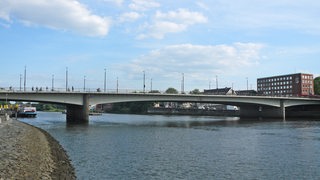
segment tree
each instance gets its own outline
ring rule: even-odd
[[[165,92],[165,93],[170,94],[178,94],[178,92],[175,88],[169,87]]]
[[[199,89],[195,89],[191,91],[190,90],[190,94],[200,94],[201,93]]]
[[[320,95],[320,76],[314,79],[314,91],[316,95]]]

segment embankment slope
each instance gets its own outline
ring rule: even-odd
[[[0,179],[76,179],[74,170],[66,153],[58,142],[46,132],[40,129],[15,120],[10,120],[0,123]]]

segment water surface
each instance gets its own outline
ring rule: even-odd
[[[66,126],[65,115],[58,113],[49,113],[39,112],[37,119],[21,119],[22,121],[30,123],[47,131],[60,142],[70,157],[75,168],[78,179],[320,179],[320,121],[310,121],[302,119],[294,121],[240,120],[238,118],[191,116],[132,115],[103,114],[102,116],[92,116],[88,125]]]

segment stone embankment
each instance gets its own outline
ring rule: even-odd
[[[0,125],[0,180],[7,179],[76,179],[74,170],[66,153],[58,142],[46,132],[40,129],[12,119],[5,115],[0,115],[1,120]]]

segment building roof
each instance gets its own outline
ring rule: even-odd
[[[257,95],[257,91],[253,90],[237,90],[239,91],[235,91],[237,95]]]
[[[293,73],[295,74],[290,74],[282,75],[272,76],[266,77],[258,78],[258,80],[261,79],[275,78],[287,76],[302,75],[309,75],[313,76],[313,74],[303,73]]]
[[[204,94],[214,94],[225,95],[229,93],[230,93],[230,90],[232,93],[232,89],[227,87],[223,88],[213,89],[204,90]]]

